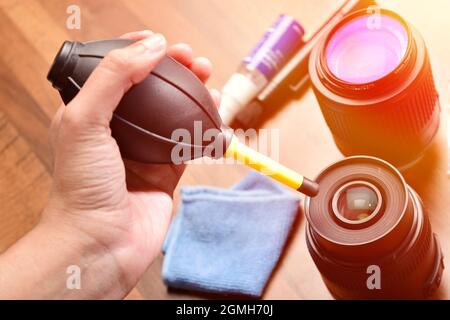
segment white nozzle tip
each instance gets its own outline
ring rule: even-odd
[[[230,125],[235,117],[239,112],[240,111],[242,106],[238,103],[239,102],[229,95],[223,93],[220,106],[219,111],[220,116],[224,124],[229,125]]]

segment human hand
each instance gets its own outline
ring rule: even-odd
[[[164,38],[149,31],[142,31],[124,35],[123,37],[139,41],[126,48],[115,50],[108,54],[93,72],[77,96],[66,106],[60,107],[53,121],[51,132],[51,142],[54,158],[53,187],[48,206],[43,215],[42,223],[51,226],[65,225],[76,234],[80,233],[80,239],[86,239],[98,246],[109,257],[124,292],[133,288],[143,273],[158,254],[167,230],[172,210],[172,194],[184,169],[184,165],[151,165],[122,160],[116,141],[112,138],[109,125],[113,112],[123,96],[131,86],[143,80],[166,53],[166,43]],[[211,71],[211,64],[206,58],[193,59],[191,50],[187,45],[179,44],[168,48],[167,53],[190,69],[204,82],[209,78]],[[211,95],[218,106],[220,97],[217,91],[212,91]]]

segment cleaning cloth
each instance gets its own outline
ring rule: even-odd
[[[207,292],[244,295],[260,297],[271,273],[279,259],[290,230],[298,211],[299,199],[297,194],[262,174],[252,171],[247,177],[230,189],[222,189],[210,187],[184,187],[181,191],[181,201],[178,212],[171,225],[163,247],[164,257],[162,274],[164,282],[170,287]]]

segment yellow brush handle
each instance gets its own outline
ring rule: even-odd
[[[233,136],[230,144],[225,154],[225,157],[231,157],[244,164],[251,167],[260,172],[271,177],[276,180],[286,185],[310,196],[315,196],[318,192],[318,184],[304,177],[298,173],[286,167],[264,155],[248,147],[244,144],[239,142],[236,136]]]
[[[226,157],[232,157],[242,163],[253,168],[258,171],[269,176],[290,187],[297,189],[303,184],[303,176],[260,153],[248,147],[244,144],[239,142],[236,136],[234,136],[225,154]]]

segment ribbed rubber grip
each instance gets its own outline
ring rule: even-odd
[[[435,86],[428,58],[421,74],[411,85],[414,89],[410,89],[401,96],[386,102],[381,107],[351,106],[341,105],[324,96],[319,90],[314,90],[325,119],[341,152],[345,155],[365,154],[380,157],[401,166],[418,158],[432,140],[438,128],[439,123],[440,109],[439,101]]]

